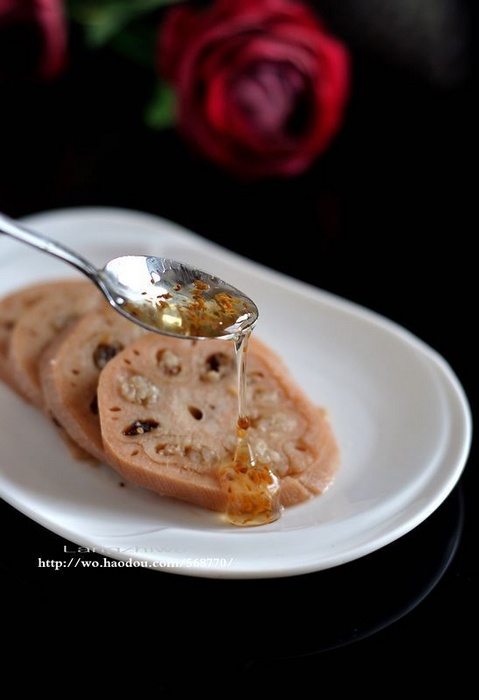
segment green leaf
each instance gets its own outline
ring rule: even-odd
[[[155,62],[155,53],[157,37],[157,27],[149,23],[138,25],[134,24],[121,32],[112,39],[111,46],[115,51],[142,68],[149,70],[154,70]]]
[[[68,11],[72,19],[83,26],[87,45],[93,48],[99,48],[110,41],[133,21],[161,7],[178,4],[179,0],[106,0],[100,3],[89,0],[68,0]]]
[[[151,98],[145,110],[145,121],[148,127],[155,129],[163,129],[173,125],[175,120],[176,96],[174,90],[169,86],[162,82],[158,82]]]

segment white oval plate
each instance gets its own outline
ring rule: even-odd
[[[463,471],[470,448],[472,425],[468,400],[453,371],[440,355],[401,327],[364,308],[287,277],[234,254],[164,219],[130,210],[88,207],[47,212],[26,218],[25,223],[75,249],[100,267],[115,256],[131,253],[159,255],[191,263],[222,278],[246,292],[257,304],[261,313],[255,332],[281,355],[304,390],[318,404],[327,408],[342,451],[341,465],[336,480],[327,492],[305,504],[288,509],[277,523],[247,530],[225,524],[217,514],[157,495],[129,484],[121,489],[119,476],[106,466],[94,467],[74,460],[45,417],[0,385],[0,492],[5,501],[50,530],[83,548],[102,554],[124,566],[144,566],[156,570],[209,578],[254,578],[283,577],[322,570],[360,558],[398,539],[426,519],[447,497]],[[26,283],[79,274],[71,266],[0,235],[0,296]],[[82,563],[58,552],[65,566]]]

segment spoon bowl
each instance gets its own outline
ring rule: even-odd
[[[93,264],[74,251],[51,239],[18,223],[0,212],[0,232],[67,262],[86,275],[100,290],[115,310],[148,330],[177,337],[201,340],[214,338],[233,339],[252,330],[258,318],[258,309],[252,300],[238,289],[215,276],[188,264],[167,258],[142,255],[128,255],[112,259],[101,269],[96,268]]]

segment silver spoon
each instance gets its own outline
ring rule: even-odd
[[[67,262],[86,275],[100,290],[113,308],[134,322],[152,331],[172,336],[201,340],[211,338],[233,339],[251,330],[258,319],[258,310],[254,302],[242,292],[218,278],[184,263],[166,258],[142,255],[128,255],[112,259],[102,269],[98,269],[80,255],[61,244],[18,223],[0,212],[0,232]]]

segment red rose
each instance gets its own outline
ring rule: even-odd
[[[64,9],[62,0],[0,0],[0,78],[36,78],[42,80],[49,80],[58,76],[63,69],[66,62],[67,46],[67,32]]]
[[[157,59],[159,72],[177,89],[177,128],[199,153],[241,178],[252,179],[268,176],[292,176],[304,171],[328,146],[340,128],[349,91],[349,55],[344,45],[329,33],[318,17],[303,3],[292,0],[219,0],[202,10],[187,6],[174,7],[167,14],[160,30]]]

